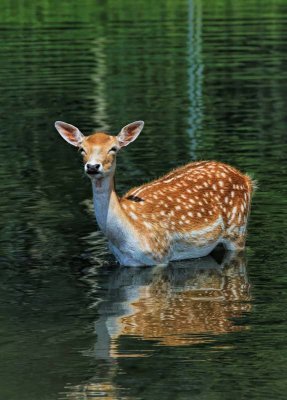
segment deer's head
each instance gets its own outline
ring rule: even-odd
[[[100,179],[114,173],[116,164],[116,156],[118,151],[122,148],[126,146],[137,138],[144,126],[144,121],[139,121],[133,122],[123,127],[117,136],[112,136],[106,133],[98,132],[88,136],[84,136],[78,128],[70,124],[58,120],[55,124],[56,129],[65,140],[72,145],[79,148],[83,157],[85,173],[92,179]]]

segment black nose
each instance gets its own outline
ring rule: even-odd
[[[90,174],[93,174],[98,172],[100,167],[100,164],[87,164],[86,167],[86,172]]]

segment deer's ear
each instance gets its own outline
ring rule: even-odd
[[[77,147],[80,146],[84,138],[84,136],[80,131],[79,129],[72,125],[61,121],[56,121],[55,123],[55,127],[60,134],[66,141],[72,145]]]
[[[127,146],[127,145],[135,140],[138,136],[142,130],[144,126],[144,122],[142,121],[135,121],[123,127],[121,131],[117,136],[118,141],[121,147]]]

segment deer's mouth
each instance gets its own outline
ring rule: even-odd
[[[103,177],[103,173],[98,171],[86,171],[86,173],[90,178],[94,178],[99,179]]]

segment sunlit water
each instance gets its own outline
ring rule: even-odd
[[[1,122],[0,159],[1,210],[0,276],[1,356],[0,397],[5,400],[74,399],[209,399],[286,399],[286,340],[287,276],[286,272],[287,184],[287,96],[287,4],[284,0],[266,1],[156,1],[39,1],[15,2],[7,0],[0,5],[1,40],[0,45]],[[174,167],[194,159],[214,159],[230,163],[254,176],[260,184],[253,202],[246,253],[235,257],[219,252],[212,257],[172,264],[166,268],[119,268],[107,250],[105,240],[97,228],[91,209],[91,187],[83,173],[79,154],[61,139],[53,127],[54,120],[63,120],[79,126],[85,134],[99,128],[115,134],[124,124],[139,119],[145,120],[145,128],[139,139],[120,155],[117,170],[117,187],[120,194],[132,187],[159,176]]]

